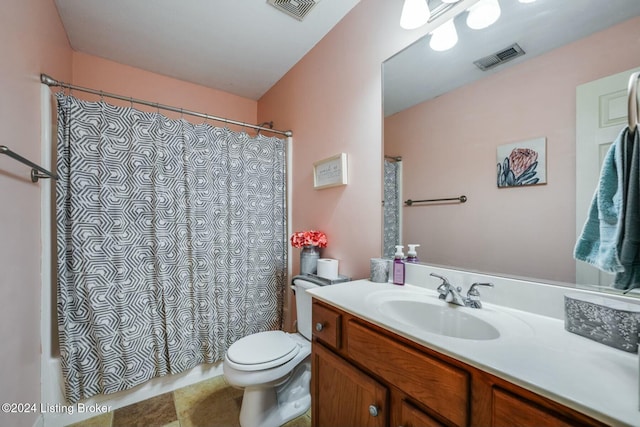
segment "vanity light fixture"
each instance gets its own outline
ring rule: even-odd
[[[427,23],[431,15],[428,4],[428,0],[404,0],[400,22],[401,27],[408,30],[415,29]]]
[[[436,51],[444,51],[454,47],[458,40],[458,37],[456,29],[452,18],[437,28],[432,32],[429,44],[432,49]]]
[[[466,22],[469,27],[473,29],[482,29],[491,25],[497,21],[501,13],[501,9],[498,0],[481,0],[469,8]]]
[[[401,27],[408,30],[415,29],[427,23],[436,19],[444,13],[452,8],[459,0],[440,0],[440,4],[436,7],[432,14],[428,4],[429,0],[404,0],[400,22]],[[496,22],[501,14],[501,9],[498,0],[480,0],[469,8],[466,22],[469,27],[473,29],[482,29],[487,27]],[[448,50],[457,44],[458,37],[453,18],[452,18],[431,32],[430,46],[433,50],[440,51]],[[531,2],[536,0],[518,0],[522,2]]]

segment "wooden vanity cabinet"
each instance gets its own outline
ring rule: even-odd
[[[388,426],[389,410],[389,393],[387,388],[368,375],[355,368],[345,360],[337,356],[322,345],[317,345],[313,352],[312,360],[313,372],[312,376],[315,380],[313,388],[316,401],[321,403],[313,407],[312,419],[315,425],[324,426],[348,426],[379,427]]]
[[[312,379],[311,383],[312,405],[312,423],[313,427],[367,426],[438,427],[443,426],[531,427],[559,426],[602,426],[606,425],[583,414],[452,358],[420,345],[327,304],[314,299],[313,307]]]

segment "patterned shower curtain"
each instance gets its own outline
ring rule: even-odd
[[[400,235],[401,217],[400,202],[401,161],[394,161],[384,160],[384,185],[383,194],[384,198],[383,209],[383,256],[387,258],[393,258],[395,251],[395,245],[400,244],[401,237]]]
[[[88,102],[58,93],[58,124],[56,201],[58,264],[58,313],[61,355],[67,400],[72,403],[89,396],[126,390],[154,377],[181,372],[199,364],[220,361],[231,343],[247,334],[281,328],[287,254],[285,168],[285,140],[260,136],[254,138],[222,128],[170,119],[158,113],[149,113],[99,102]]]

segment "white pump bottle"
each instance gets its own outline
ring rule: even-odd
[[[421,246],[418,244],[408,244],[408,248],[409,248],[405,262],[410,263],[415,263],[419,262],[419,260],[417,256],[416,247],[417,247]]]

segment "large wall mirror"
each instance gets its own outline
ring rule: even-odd
[[[384,137],[384,256],[393,256],[393,244],[420,244],[418,255],[421,262],[504,275],[524,277],[561,284],[596,285],[600,281],[608,291],[607,279],[581,274],[573,257],[577,230],[581,230],[599,174],[599,165],[592,166],[593,171],[580,170],[582,144],[599,130],[577,131],[577,125],[599,121],[580,116],[585,108],[598,109],[610,144],[626,123],[626,75],[640,66],[640,0],[539,0],[527,4],[514,0],[499,0],[502,14],[495,24],[483,30],[470,30],[465,23],[467,11],[454,18],[459,41],[451,50],[436,52],[429,47],[429,34],[383,63]],[[511,145],[535,143],[542,144],[538,167],[544,168],[546,182],[498,187],[499,151]],[[591,82],[618,74],[618,87],[592,96],[588,101],[576,101],[577,93]],[[501,64],[482,72],[473,62],[502,51],[493,59]],[[406,205],[404,201],[455,198],[464,195],[468,199]],[[576,194],[576,188],[586,187],[587,198]],[[592,150],[605,153],[605,142]],[[596,106],[583,107],[582,102],[590,102]],[[517,57],[511,49],[525,53]]]

